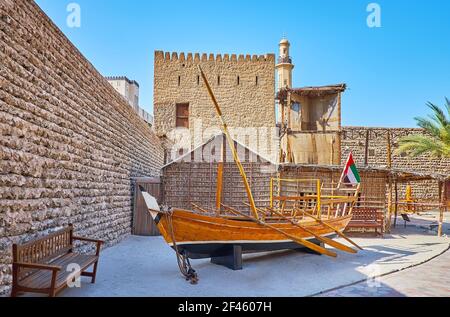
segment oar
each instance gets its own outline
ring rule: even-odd
[[[357,253],[357,251],[345,245],[326,237],[321,236],[316,234],[316,233],[309,229],[301,225],[277,211],[272,209],[268,208],[269,211],[271,211],[279,216],[284,219],[288,221],[295,226],[307,232],[312,235],[318,240],[331,246],[342,251],[350,253]]]
[[[205,213],[209,214],[210,212],[200,207],[194,203],[191,202],[191,205],[196,209],[204,213]]]
[[[225,208],[234,213],[255,222],[255,223],[273,230],[287,237],[295,242],[321,254],[327,255],[333,257],[337,257],[337,254],[324,248],[317,245],[306,240],[296,237],[262,221],[240,212],[234,209],[223,204],[220,204]]]
[[[363,250],[364,249],[354,242],[344,234],[332,226],[316,217],[310,214],[305,211],[303,211],[304,214],[309,217],[313,219],[317,222],[331,229],[332,230],[341,237],[356,247],[361,250]]]

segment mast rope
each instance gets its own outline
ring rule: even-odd
[[[174,233],[173,224],[173,212],[171,208],[166,214],[168,223],[169,233],[171,237],[175,251],[177,259],[178,266],[181,273],[185,278],[187,282],[188,281],[193,285],[197,284],[199,280],[198,276],[196,272],[193,268],[186,253],[183,251],[180,252],[177,245]]]

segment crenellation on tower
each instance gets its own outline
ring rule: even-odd
[[[155,55],[154,56],[155,60],[163,60],[164,58],[164,52],[162,51],[155,51]]]
[[[265,60],[268,61],[273,62],[271,61],[275,62],[275,54],[266,54],[264,57]]]
[[[155,51],[155,60],[167,62],[181,62],[186,61],[199,63],[197,62],[237,62],[246,63],[263,62],[263,63],[275,61],[275,54],[256,55],[244,54],[231,54],[227,53],[223,54],[217,53],[218,54],[210,53],[197,53],[173,52]]]

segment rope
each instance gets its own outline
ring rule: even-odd
[[[169,210],[166,215],[167,215],[167,219],[168,223],[169,231],[174,247],[176,253],[178,266],[182,275],[185,277],[186,281],[190,281],[190,283],[194,285],[198,283],[199,278],[196,272],[192,267],[188,257],[184,251],[180,252],[176,243],[173,227],[173,211]]]

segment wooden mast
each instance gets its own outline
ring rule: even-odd
[[[256,207],[254,200],[253,195],[251,191],[245,171],[239,158],[237,152],[234,142],[229,132],[228,127],[223,117],[223,115],[218,103],[215,97],[207,79],[200,65],[197,66],[201,74],[202,78],[205,83],[206,87],[214,105],[217,113],[220,119],[224,133],[227,139],[235,162],[238,167],[240,173],[243,180],[244,184],[247,194],[250,206],[251,211],[255,219],[259,219],[258,213]]]
[[[221,157],[219,163],[218,161],[217,176],[216,199],[216,214],[220,216],[221,208],[222,197],[223,185],[223,175],[224,171],[225,153],[225,141],[222,137],[221,152]]]

